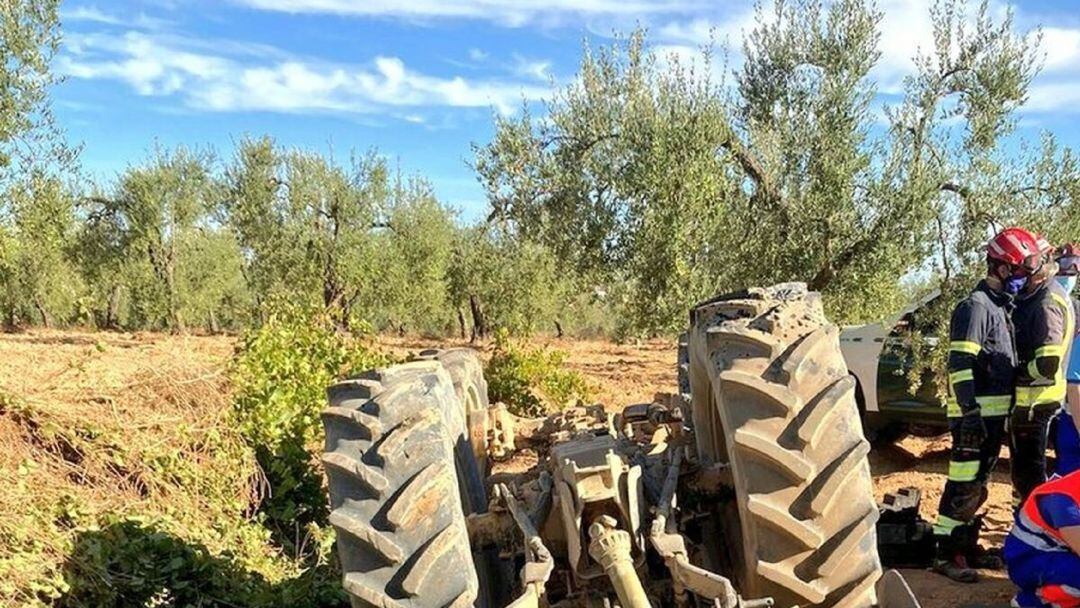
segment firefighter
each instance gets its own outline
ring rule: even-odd
[[[1080,337],[1079,333],[1074,335],[1066,366],[1067,393],[1065,406],[1059,416],[1056,427],[1055,450],[1057,461],[1055,474],[1061,477],[1080,469],[1080,429],[1076,426],[1080,421],[1080,352],[1077,348]],[[1073,294],[1080,271],[1080,246],[1073,244],[1066,244],[1059,249],[1056,260],[1058,265],[1056,280],[1066,293]],[[1080,310],[1080,304],[1074,296],[1072,300],[1074,311]]]
[[[1010,578],[1019,589],[1011,605],[1020,608],[1080,608],[1080,470],[1039,486],[1033,490],[1017,514],[1013,529],[1006,539],[1003,553]]]
[[[988,557],[979,553],[977,544],[979,525],[975,513],[986,499],[989,474],[996,463],[1006,434],[1005,426],[1013,399],[1016,357],[1010,320],[1014,296],[1023,290],[1039,256],[1038,245],[1033,234],[1021,228],[1009,228],[992,238],[987,247],[987,275],[968,296],[955,307],[951,318],[948,366],[950,395],[947,412],[953,442],[948,477],[939,506],[939,514],[934,529],[938,547],[934,565],[935,571],[959,582],[976,582],[979,577],[974,567],[1000,566],[1000,560],[984,563]]]
[[[1061,409],[1066,397],[1065,365],[1075,330],[1075,314],[1071,298],[1057,281],[1053,280],[1058,265],[1047,257],[1053,249],[1040,238],[1040,260],[1017,300],[1013,315],[1018,363],[1015,385],[1015,405],[1010,422],[1010,448],[1015,505],[1020,506],[1032,491],[1047,480],[1046,449],[1050,422]]]

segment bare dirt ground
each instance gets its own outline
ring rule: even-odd
[[[166,440],[171,419],[205,420],[214,416],[186,402],[174,403],[145,388],[147,380],[157,380],[156,369],[167,369],[172,358],[194,371],[180,383],[219,377],[236,341],[229,337],[181,337],[152,334],[109,334],[39,331],[0,336],[0,391],[55,407],[56,416],[101,417],[121,426],[129,418],[132,430],[151,428],[156,440]],[[567,367],[581,373],[593,384],[596,400],[613,409],[650,400],[656,391],[672,391],[675,386],[675,343],[667,340],[620,345],[608,342],[540,339],[536,342],[568,352]],[[948,459],[947,442],[942,438],[928,439],[909,437],[892,447],[874,451],[870,459],[878,496],[905,486],[915,486],[923,492],[923,516],[932,520],[945,478]],[[1013,590],[1003,573],[986,572],[984,581],[975,585],[959,585],[927,571],[904,571],[924,608],[1006,606]],[[1011,522],[1009,508],[1008,460],[1004,458],[991,484],[988,506],[989,544],[998,547]],[[35,448],[20,437],[0,408],[0,451],[0,478],[16,479],[16,468]],[[464,345],[453,340],[437,344],[422,338],[380,337],[380,346],[400,356],[435,346]],[[102,500],[123,511],[125,500],[140,500],[126,489]],[[41,476],[66,476],[70,471],[40,471]],[[228,399],[214,399],[215,406],[221,407]],[[8,509],[18,509],[15,501],[6,501]],[[40,477],[34,485],[50,483]]]
[[[886,493],[906,487],[917,487],[922,493],[921,516],[932,522],[936,516],[936,510],[947,475],[949,452],[949,443],[946,437],[929,438],[907,437],[893,446],[875,449],[871,454],[870,461],[877,497],[879,501]],[[982,571],[984,580],[976,585],[954,583],[929,571],[903,570],[904,575],[924,608],[1008,606],[1014,589],[1003,572]],[[1011,488],[1008,471],[1008,458],[1004,456],[991,480],[989,497],[984,510],[986,512],[984,546],[1000,548],[1011,526]]]
[[[673,391],[676,385],[675,353],[677,344],[673,341],[652,340],[634,344],[618,344],[604,341],[537,338],[532,343],[568,353],[567,367],[583,375],[591,384],[594,400],[605,405],[610,409],[620,409],[626,405],[651,401],[655,393]],[[379,343],[395,355],[402,356],[432,348],[432,341],[421,338],[380,337]],[[470,345],[467,341],[447,340],[438,345],[443,347],[466,346],[480,350],[485,357],[490,355],[490,345]]]

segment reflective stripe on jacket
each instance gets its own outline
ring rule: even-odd
[[[1012,300],[1010,296],[993,291],[983,280],[954,310],[951,318],[948,366],[949,384],[949,398],[947,404],[947,416],[960,417],[963,412],[978,408],[983,416],[1008,415],[1013,400],[1014,378],[1017,359],[1011,324]]]
[[[1066,394],[1065,364],[1072,344],[1076,323],[1074,308],[1070,298],[1055,281],[1049,281],[1032,295],[1018,302],[1014,317],[1017,350],[1020,361],[1016,381],[1016,406],[1023,407],[1064,402]],[[1051,374],[1046,373],[1046,361],[1054,368]]]

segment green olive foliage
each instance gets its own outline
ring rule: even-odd
[[[11,328],[26,320],[32,320],[51,327],[56,317],[67,318],[77,313],[81,291],[81,279],[69,258],[76,233],[75,202],[69,191],[56,179],[43,172],[35,171],[27,178],[10,182],[6,190],[1,193],[0,216],[9,220],[0,224],[0,308],[4,313],[3,324]]]
[[[326,528],[329,508],[324,494],[323,475],[315,456],[321,452],[323,439],[319,414],[325,408],[326,387],[342,377],[389,364],[390,359],[370,348],[362,339],[337,332],[335,322],[325,309],[280,302],[270,304],[265,324],[244,334],[233,364],[235,400],[230,422],[251,447],[264,474],[269,491],[258,508],[261,520],[274,534],[275,539],[291,554],[297,554],[304,530],[312,524]]]
[[[157,150],[144,165],[131,167],[122,174],[113,193],[84,199],[86,217],[80,237],[79,256],[85,277],[89,280],[93,317],[107,327],[119,326],[164,328],[183,333],[190,323],[215,331],[225,327],[237,327],[248,318],[248,294],[241,272],[241,252],[231,234],[214,222],[212,212],[220,195],[220,184],[213,170],[213,159],[208,153],[180,148],[170,151]]]
[[[81,192],[51,176],[50,165],[19,165],[0,204],[0,264],[5,324],[91,322],[102,327],[233,330],[265,321],[260,312],[277,298],[324,307],[343,329],[367,319],[379,330],[485,337],[500,326],[517,332],[600,333],[617,336],[674,333],[695,300],[756,284],[801,280],[824,293],[827,310],[840,323],[883,318],[913,297],[912,285],[931,281],[950,294],[962,292],[981,272],[981,244],[993,230],[1019,222],[1061,240],[1077,234],[1080,167],[1073,152],[1046,135],[1038,142],[1022,142],[1013,129],[1039,66],[1039,34],[1017,31],[1010,14],[962,0],[937,0],[931,10],[933,44],[915,57],[913,73],[883,95],[877,84],[881,12],[872,0],[794,0],[761,7],[734,69],[712,44],[690,59],[656,53],[640,31],[599,50],[586,46],[577,77],[554,88],[543,109],[497,117],[493,139],[475,147],[474,168],[491,204],[486,219],[469,225],[437,198],[423,176],[401,176],[375,151],[345,158],[281,146],[268,137],[243,139],[224,160],[197,149],[156,150],[107,184]],[[21,0],[19,18],[8,20],[6,95],[16,112],[0,130],[0,147],[14,151],[30,135],[57,143],[44,88],[59,35],[54,2]]]
[[[504,328],[495,332],[495,349],[485,367],[484,374],[488,382],[488,390],[491,401],[505,403],[510,411],[518,416],[537,417],[561,410],[580,401],[587,403],[592,394],[592,389],[581,375],[565,368],[566,352],[530,346],[516,342],[511,338],[509,331]]]
[[[71,261],[71,246],[75,229],[74,196],[56,175],[72,167],[77,151],[67,146],[53,119],[48,95],[49,89],[57,80],[49,69],[60,42],[58,0],[9,0],[0,7],[0,312],[3,326],[10,327],[29,322],[50,325],[56,320],[63,321],[75,315],[79,308],[79,279]]]
[[[1070,191],[1077,184],[1076,160],[1048,136],[1039,153],[1018,152],[1009,137],[1039,65],[1038,37],[1016,31],[1010,14],[995,20],[986,3],[973,7],[959,0],[940,0],[932,10],[934,46],[916,58],[916,72],[905,79],[901,98],[880,108],[873,70],[881,58],[878,51],[880,11],[867,0],[798,0],[758,9],[757,24],[743,42],[743,62],[729,83],[711,47],[692,62],[655,53],[641,31],[598,52],[587,48],[576,80],[553,91],[541,121],[528,112],[499,120],[493,141],[477,149],[476,169],[489,194],[492,220],[553,250],[566,268],[625,293],[621,309],[629,329],[640,334],[675,331],[688,305],[715,292],[797,279],[824,293],[828,310],[839,322],[878,318],[898,308],[912,294],[899,279],[928,269],[951,282],[978,265],[979,248],[989,232],[1009,222],[1028,221],[1058,235],[1073,221]]]
[[[6,0],[0,7],[0,106],[3,110],[0,114],[0,182],[17,179],[31,166],[52,162],[65,164],[73,160],[73,150],[68,149],[53,119],[49,99],[49,88],[58,81],[51,69],[51,62],[60,45],[59,14],[59,0]]]

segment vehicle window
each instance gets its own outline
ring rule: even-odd
[[[889,337],[900,337],[912,331],[918,332],[927,337],[934,337],[938,332],[935,322],[936,318],[935,314],[937,306],[941,304],[940,297],[935,297],[915,310],[907,313],[898,321]]]

